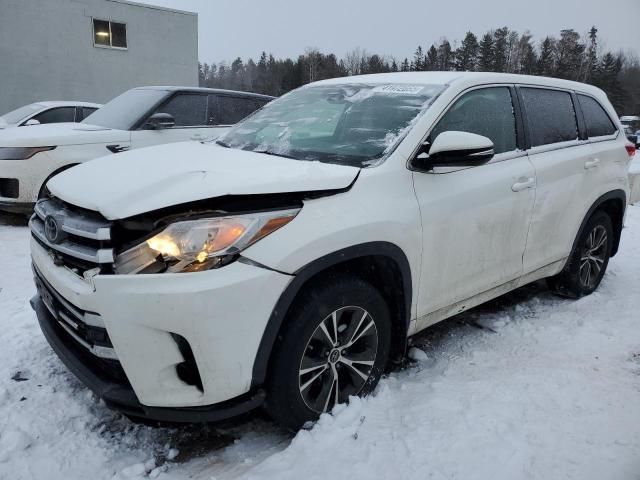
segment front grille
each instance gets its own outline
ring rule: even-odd
[[[34,280],[40,297],[51,314],[51,321],[58,331],[59,337],[81,357],[84,364],[100,371],[110,379],[119,383],[126,383],[128,380],[116,355],[106,329],[100,315],[80,309],[67,301],[45,280],[35,266],[33,266]]]
[[[56,320],[74,340],[95,355],[102,358],[117,359],[114,350],[103,321],[100,315],[82,310],[65,300],[44,278],[34,265],[33,270],[35,283],[39,294],[45,305]]]
[[[32,235],[38,242],[53,255],[57,264],[66,266],[81,274],[88,270],[98,268],[101,273],[109,273],[113,270],[114,252],[111,241],[112,224],[98,213],[71,206],[55,198],[48,198],[37,202],[34,209],[34,214],[29,223]]]

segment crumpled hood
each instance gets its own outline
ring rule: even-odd
[[[136,150],[93,160],[72,168],[54,177],[47,185],[54,195],[71,204],[99,212],[108,219],[121,219],[170,206],[228,195],[246,195],[341,189],[350,186],[360,170],[355,167],[296,160],[195,142],[182,142]]]
[[[130,131],[114,130],[88,124],[76,123],[57,123],[12,128],[0,129],[0,147],[26,147],[49,146],[77,145],[108,142],[128,142],[130,138]]]

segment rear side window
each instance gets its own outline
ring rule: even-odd
[[[513,151],[517,149],[516,123],[510,90],[506,87],[491,87],[472,91],[462,96],[447,112],[430,133],[430,143],[441,133],[447,131],[462,131],[482,135],[491,139],[494,144],[494,150],[496,154]]]
[[[521,88],[521,93],[528,120],[531,136],[531,143],[532,147],[569,141],[578,139],[578,129],[575,111],[571,95],[568,92],[535,88]]]
[[[246,117],[265,104],[264,103],[252,98],[242,97],[218,96],[219,114],[219,124],[224,125],[233,125]]]
[[[62,107],[48,110],[37,115],[32,118],[36,120],[43,124],[53,123],[70,122],[74,122],[75,118],[75,107]]]
[[[603,136],[611,135],[615,133],[617,129],[604,109],[594,98],[584,95],[578,95],[578,100],[582,109],[589,138]]]
[[[83,107],[82,106],[81,111],[82,112],[80,120],[86,118],[97,110],[97,108],[87,107]]]
[[[164,113],[172,115],[175,118],[175,127],[203,126],[207,125],[207,95],[191,94],[176,94],[163,105],[157,109],[155,113]]]

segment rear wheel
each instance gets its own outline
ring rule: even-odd
[[[357,278],[348,277],[337,280],[320,282],[304,292],[296,302],[289,314],[270,369],[266,407],[269,414],[278,422],[291,429],[299,429],[305,422],[314,420],[322,413],[331,411],[335,405],[347,402],[350,396],[365,396],[375,388],[385,368],[389,355],[391,327],[388,308],[382,295],[371,284]]]
[[[560,295],[576,298],[590,294],[597,289],[606,271],[613,246],[613,229],[611,219],[605,211],[596,211],[588,221],[565,267],[561,273],[548,279],[548,283],[551,289]]]

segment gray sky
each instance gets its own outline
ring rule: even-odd
[[[468,29],[479,35],[492,28],[506,26],[519,31],[530,30],[536,41],[548,34],[557,35],[562,28],[572,28],[584,35],[594,23],[598,27],[602,44],[609,50],[631,50],[640,54],[640,0],[387,0],[317,0],[312,2],[303,0],[137,0],[144,3],[197,12],[199,16],[200,60],[208,62],[233,60],[236,56],[258,58],[262,50],[273,53],[275,57],[295,57],[309,47],[316,47],[325,52],[333,52],[340,57],[355,47],[366,48],[368,52],[396,56],[399,60],[411,56],[419,43],[425,49],[445,35],[450,41],[461,40]]]

